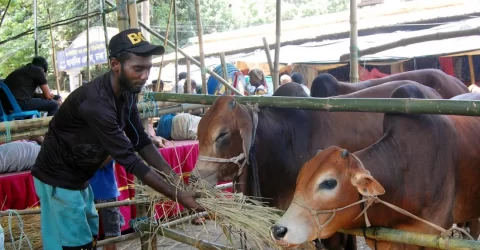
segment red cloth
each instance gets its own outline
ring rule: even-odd
[[[39,199],[36,195],[32,176],[28,170],[23,172],[0,175],[0,196],[1,210],[14,209],[22,210],[23,209],[38,207],[39,203]],[[187,173],[192,171],[195,166],[198,155],[198,142],[194,141],[182,141],[178,142],[169,142],[165,148],[158,149],[165,159],[173,168],[176,173]],[[135,191],[133,185],[134,175],[128,174],[122,166],[115,164],[116,178],[120,193],[119,201],[123,200],[134,199],[135,195]],[[157,206],[157,217],[170,216],[183,210],[182,206],[172,210],[168,209],[176,204],[171,202],[169,203],[161,204]],[[126,225],[122,226],[122,231],[129,229],[129,221],[136,216],[136,210],[135,206],[121,206],[120,210],[125,219]],[[100,225],[100,233],[102,232],[102,225]],[[184,180],[188,182],[188,175]],[[230,189],[225,191],[233,192]]]
[[[455,77],[454,63],[452,57],[438,57],[438,58],[440,65],[441,70],[445,72],[447,74]]]

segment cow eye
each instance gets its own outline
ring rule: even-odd
[[[222,132],[217,136],[216,141],[217,141],[226,137],[228,134],[227,132]]]
[[[326,179],[328,180],[324,180],[319,186],[319,189],[330,189],[330,190],[335,188],[337,184],[337,181],[334,179]]]

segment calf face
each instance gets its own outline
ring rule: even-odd
[[[346,226],[362,212],[362,205],[355,205],[336,212],[334,216],[330,210],[343,208],[360,200],[362,195],[367,196],[379,195],[385,192],[383,188],[362,165],[357,157],[338,147],[332,146],[320,152],[303,166],[298,177],[294,200],[284,215],[272,228],[272,235],[279,246],[294,248],[306,242],[318,238],[325,239],[334,234],[337,230]]]
[[[242,105],[236,103],[234,98],[230,96],[222,96],[217,99],[198,124],[199,156],[197,164],[192,174],[193,180],[201,179],[207,182],[211,185],[215,185],[219,181],[232,181],[238,173],[240,166],[246,158],[239,159],[238,164],[230,162],[221,162],[221,160],[230,159],[238,156],[243,152],[248,158],[248,150],[251,144],[253,122],[249,111]]]

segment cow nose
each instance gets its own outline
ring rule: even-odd
[[[282,240],[285,236],[287,233],[288,229],[285,227],[283,227],[275,225],[272,228],[273,235],[276,240]]]

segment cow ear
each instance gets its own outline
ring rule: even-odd
[[[368,171],[358,171],[352,175],[351,181],[353,185],[353,186],[357,187],[358,192],[364,196],[375,196],[384,194],[385,192],[384,188],[382,187],[380,183],[373,178]]]

